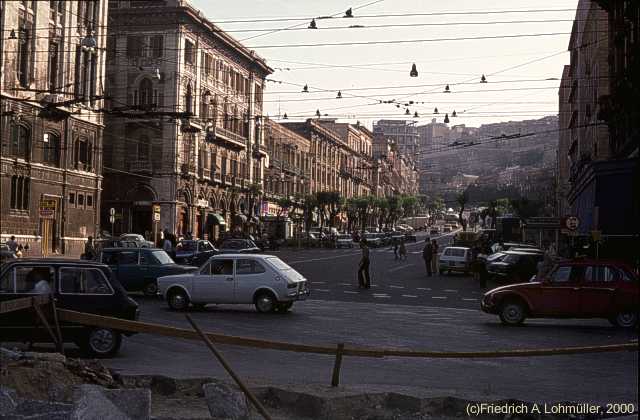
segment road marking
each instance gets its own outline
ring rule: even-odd
[[[347,286],[351,286],[353,284],[349,283],[339,283],[339,285]]]
[[[411,295],[403,294],[402,297],[411,298],[418,298],[418,296],[416,295]]]
[[[390,288],[404,289],[404,286],[401,286],[389,285]]]
[[[310,283],[315,284],[326,284],[326,282],[322,281],[313,281]]]
[[[474,302],[478,300],[479,299],[473,298],[462,298],[463,301],[474,301]]]
[[[330,290],[328,289],[320,289],[319,289],[314,288],[310,290],[313,290],[314,292],[318,291],[316,292],[330,292]]]
[[[447,297],[443,296],[433,296],[430,298],[435,299],[447,299]]]
[[[418,286],[417,290],[424,290],[429,291],[433,290],[431,288],[419,287]]]
[[[358,294],[358,292],[354,291],[343,291],[343,293],[352,294]]]
[[[386,294],[373,294],[373,297],[376,298],[390,298],[392,297]]]
[[[451,293],[455,293],[459,292],[457,290],[449,289],[445,289],[442,291]]]
[[[406,268],[414,266],[414,264],[406,264],[406,265],[395,267],[391,269],[387,270],[387,272],[393,272]]]
[[[329,257],[310,259],[304,260],[294,261],[287,263],[290,265],[305,263],[310,262],[322,261],[353,256],[359,254],[359,252],[353,252],[351,253]]]

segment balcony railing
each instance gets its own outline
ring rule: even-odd
[[[247,139],[240,135],[229,130],[219,127],[212,127],[207,134],[206,141],[213,142],[224,142],[240,148],[246,148]]]

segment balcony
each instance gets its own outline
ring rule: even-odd
[[[146,160],[133,160],[128,162],[128,171],[134,173],[143,173],[148,174],[152,173],[152,165],[150,161]]]
[[[198,170],[198,174],[199,178],[203,179],[207,179],[207,180],[211,179],[211,173],[210,169],[202,167],[199,167]]]
[[[208,131],[206,137],[206,141],[213,143],[217,143],[234,147],[242,149],[246,149],[247,145],[247,139],[238,134],[226,129],[219,127],[211,127]]]

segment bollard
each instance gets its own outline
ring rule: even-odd
[[[340,372],[343,353],[344,349],[344,344],[340,342],[337,346],[336,353],[331,383],[331,387],[336,387],[339,385],[340,377]]]

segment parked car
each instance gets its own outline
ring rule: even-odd
[[[429,234],[432,235],[438,235],[440,232],[439,228],[436,226],[434,226],[429,229]]]
[[[448,225],[444,225],[443,229],[443,233],[450,233],[451,231],[451,227]]]
[[[260,249],[253,241],[246,239],[229,239],[223,241],[219,248],[219,253],[259,253]]]
[[[180,264],[196,266],[200,266],[212,256],[220,252],[207,240],[180,240],[176,246],[174,262]]]
[[[363,235],[363,239],[365,239],[369,247],[378,247],[382,246],[382,240],[379,238],[377,233],[366,233]]]
[[[196,271],[197,267],[185,265],[177,265],[164,250],[153,248],[108,248],[102,250],[99,254],[97,260],[109,266],[118,280],[128,292],[141,291],[146,295],[151,296],[157,295],[157,279],[162,276],[174,274],[186,273]]]
[[[57,308],[131,320],[138,319],[138,304],[130,298],[107,266],[93,261],[47,258],[26,258],[9,261],[0,268],[0,301],[4,301],[33,296],[40,293],[51,293],[56,302]],[[62,322],[60,328],[63,341],[75,343],[94,357],[110,357],[117,353],[121,345],[123,335],[132,335],[108,328],[74,324]],[[39,321],[34,310],[9,312],[0,316],[0,334],[3,342],[51,342],[50,337]]]
[[[101,239],[96,239],[94,242],[94,246],[97,252],[103,249],[108,248],[141,248],[140,243],[133,241],[123,241],[119,239],[109,238],[103,238]]]
[[[348,234],[338,234],[335,240],[336,248],[343,248],[341,247],[349,248],[353,248],[354,243],[353,240],[352,236]]]
[[[446,273],[451,275],[451,272],[462,272],[466,274],[470,271],[470,265],[472,258],[472,252],[470,248],[466,247],[446,247],[443,251],[439,258],[439,273],[442,274]]]
[[[528,244],[524,243],[506,242],[501,244],[499,243],[494,243],[491,247],[492,252],[503,251],[507,251],[511,249],[512,248],[537,248],[537,246],[535,245]]]
[[[598,260],[576,260],[558,263],[545,278],[532,282],[515,284],[499,287],[486,293],[481,301],[481,309],[485,312],[498,315],[505,325],[520,325],[527,317],[556,318],[605,318],[615,325],[626,328],[632,328],[638,325],[639,287],[639,278],[625,265],[614,261]]]
[[[139,247],[147,247],[151,248],[155,246],[154,245],[153,242],[149,241],[146,240],[143,235],[137,234],[122,234],[119,238],[120,241],[127,242],[135,242],[137,243]]]
[[[258,312],[287,312],[296,300],[305,300],[309,293],[306,279],[296,271],[277,257],[270,255],[242,254],[226,254],[213,256],[195,273],[162,277],[158,281],[159,291],[172,310],[185,310],[190,303],[201,307],[209,303],[221,303],[254,304]]]
[[[505,256],[498,261],[493,261],[487,265],[487,270],[490,275],[499,281],[515,283],[527,281],[537,272],[537,264],[544,258],[544,254],[515,251],[505,251]]]

